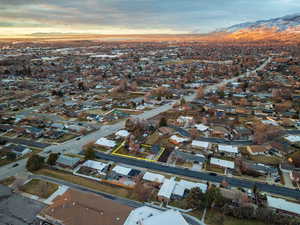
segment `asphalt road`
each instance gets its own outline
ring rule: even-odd
[[[96,155],[97,157],[105,160],[112,161],[129,165],[159,171],[176,175],[181,176],[189,177],[211,182],[221,183],[225,179],[231,186],[238,187],[246,188],[250,189],[256,184],[259,189],[264,192],[285,196],[293,198],[300,200],[300,191],[293,189],[263,183],[229,177],[220,175],[214,176],[206,172],[199,172],[181,168],[168,166],[162,164],[133,159],[107,154],[101,152],[97,152]]]
[[[11,163],[4,166],[0,167],[0,180],[4,179],[11,176],[15,176],[16,174],[25,170],[27,159],[23,159],[16,162]],[[17,163],[19,165],[15,167],[12,166]]]

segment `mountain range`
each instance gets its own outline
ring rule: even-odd
[[[222,32],[227,32],[231,33],[239,31],[245,29],[259,29],[264,28],[275,29],[280,32],[285,31],[292,29],[298,28],[300,32],[300,13],[297,14],[289,15],[282,17],[265,20],[261,20],[253,22],[248,22],[235,25],[226,28],[218,30]]]
[[[210,38],[216,38],[226,40],[232,40],[230,39],[239,40],[255,41],[264,40],[269,40],[292,41],[300,41],[300,13],[296,13],[298,14],[294,14],[281,17],[264,20],[261,20],[253,22],[247,22],[239,24],[234,25],[226,28],[219,29],[209,34]]]

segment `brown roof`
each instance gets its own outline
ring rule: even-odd
[[[62,195],[55,198],[52,205],[46,208],[41,211],[40,216],[46,218],[50,223],[55,221],[61,223],[59,224],[68,225],[123,225],[125,221],[132,209],[132,208],[94,194],[85,193],[69,189]]]
[[[252,152],[266,152],[270,150],[271,148],[271,146],[269,145],[266,146],[262,145],[251,145],[253,146],[249,146],[249,150],[250,148]]]

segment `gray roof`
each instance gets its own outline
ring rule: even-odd
[[[71,167],[72,167],[77,164],[80,160],[80,158],[67,156],[63,155],[60,155],[57,160],[56,163],[57,163]]]
[[[11,193],[9,189],[10,188],[5,187],[2,185],[0,185],[0,192],[2,195],[2,191],[7,193],[9,194],[4,197],[0,198],[0,225],[8,224],[17,225],[26,225],[33,224],[36,219],[36,215],[46,206],[42,203],[22,196],[15,193]]]
[[[201,163],[205,162],[206,158],[202,157],[198,155],[193,154],[184,152],[177,150],[173,151],[175,152],[176,157],[179,157],[185,160],[192,161],[203,162]]]

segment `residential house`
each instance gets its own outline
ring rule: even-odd
[[[172,135],[169,139],[170,142],[176,145],[179,145],[185,142],[189,141],[189,140],[188,138],[184,138],[177,135]]]
[[[209,127],[203,124],[195,124],[196,129],[202,132],[204,132],[208,130],[209,128]]]
[[[92,160],[89,160],[85,161],[82,165],[81,163],[80,168],[84,167],[89,169],[93,171],[98,175],[104,175],[102,176],[106,175],[106,173],[110,165],[109,163],[105,163],[97,161]]]
[[[202,169],[204,164],[206,160],[206,157],[204,155],[200,154],[193,154],[188,152],[184,152],[176,149],[175,151],[174,149],[174,155],[176,158],[177,159],[179,158],[185,161],[187,161],[198,164],[198,166],[201,170]]]
[[[163,176],[163,175],[150,172],[146,172],[143,177],[143,180],[151,182],[160,184],[164,182],[165,178],[165,176]]]
[[[266,165],[261,163],[245,162],[244,162],[246,166],[247,169],[250,170],[255,171],[255,172],[265,176],[270,175],[273,177],[277,177],[279,175],[278,173],[278,169],[274,167]]]
[[[285,137],[286,140],[293,144],[298,143],[296,142],[300,142],[300,135],[289,135]]]
[[[124,224],[125,225],[149,225],[168,224],[185,225],[189,225],[189,224],[185,219],[180,212],[172,210],[161,211],[161,210],[154,208],[146,206],[142,206],[142,207],[134,209],[130,214],[126,220]]]
[[[267,203],[269,207],[277,211],[278,212],[284,213],[286,214],[299,216],[300,214],[300,204],[283,199],[274,197],[267,195]]]
[[[272,148],[272,146],[268,145],[254,145],[250,146],[247,146],[247,152],[252,155],[267,155]]]
[[[56,162],[56,165],[62,167],[62,168],[73,169],[77,166],[79,165],[81,159],[77,157],[72,157],[64,155],[59,155],[59,156]]]
[[[193,117],[185,116],[180,116],[177,120],[177,122],[179,125],[180,126],[187,128],[192,126],[195,122]]]
[[[210,160],[210,165],[211,165],[222,168],[229,169],[234,169],[235,167],[235,163],[232,161],[225,160],[217,158],[212,157]]]
[[[210,148],[210,143],[208,142],[203,141],[193,140],[191,144],[192,148],[203,150],[206,150]]]
[[[113,148],[116,146],[116,142],[112,140],[110,140],[104,137],[103,137],[99,139],[98,139],[95,144],[96,144],[103,147],[108,149]]]
[[[6,151],[15,153],[18,159],[19,158],[25,156],[27,154],[32,152],[32,150],[31,150],[25,146],[21,145],[12,144],[5,146],[3,149],[3,151]]]
[[[237,146],[225,145],[218,145],[218,151],[222,154],[223,154],[234,157],[235,156],[239,153],[238,147]]]
[[[204,193],[205,193],[207,189],[207,185],[203,183],[197,183],[189,181],[183,180],[177,181],[176,182],[175,177],[173,177],[169,179],[165,179],[157,195],[159,200],[168,203],[170,200],[181,199],[193,188],[199,187],[198,188]]]
[[[119,139],[123,139],[129,136],[131,134],[126,130],[119,130],[119,131],[115,133],[116,138]]]
[[[41,221],[48,223],[46,224],[67,225],[99,225],[99,220],[103,224],[123,225],[132,210],[132,208],[128,206],[97,195],[85,192],[82,192],[70,189],[63,194],[57,196],[52,202],[52,204],[46,207],[38,214],[37,218]]]
[[[141,171],[134,169],[118,165],[117,165],[112,169],[112,173],[111,173],[114,178],[118,179],[123,177],[130,178],[138,176],[141,172]]]
[[[34,127],[26,127],[25,130],[26,128],[26,133],[29,134],[34,138],[40,138],[43,134],[43,129],[38,128]]]

